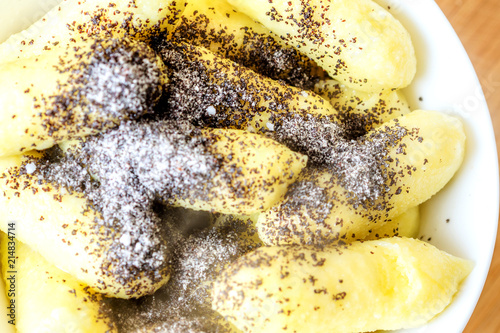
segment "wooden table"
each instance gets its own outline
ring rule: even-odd
[[[450,21],[466,49],[479,77],[490,111],[496,135],[497,147],[500,147],[500,36],[500,0],[437,0],[436,1]],[[500,236],[497,235],[497,242],[489,274],[482,294],[478,304],[464,332],[469,333],[500,333]]]

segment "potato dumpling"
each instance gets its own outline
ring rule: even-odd
[[[59,269],[47,261],[40,255],[21,242],[8,238],[7,234],[1,232],[0,239],[0,248],[3,279],[9,287],[14,282],[16,287],[11,289],[15,292],[15,297],[11,298],[15,302],[16,316],[15,324],[17,332],[22,333],[44,332],[63,333],[79,333],[116,332],[104,309],[101,296],[89,290],[86,285],[81,283],[69,274]],[[10,258],[10,253],[14,256],[15,261]],[[15,275],[9,272],[15,269]]]
[[[186,5],[183,1],[163,0],[134,0],[132,6],[130,1],[75,0],[63,0],[61,4],[57,5],[43,17],[26,30],[13,35],[0,46],[0,64],[24,58],[36,57],[45,53],[49,54],[60,48],[72,47],[74,43],[83,41],[89,38],[120,38],[126,36],[133,39],[146,40],[156,33],[171,29]]]
[[[164,86],[168,81],[164,65],[160,58],[146,43],[125,38],[100,40],[89,39],[85,41],[75,42],[69,47],[58,47],[49,53],[25,58],[12,62],[0,63],[0,107],[3,111],[0,115],[0,156],[20,153],[35,149],[46,149],[58,142],[72,138],[95,134],[106,129],[117,126],[120,122],[129,119],[135,119],[151,112],[161,96]]]
[[[438,314],[450,303],[460,284],[473,268],[470,262],[453,256],[439,250],[427,243],[409,238],[392,238],[382,240],[359,242],[349,245],[319,250],[314,248],[297,246],[285,247],[262,247],[240,258],[225,269],[215,284],[213,294],[213,307],[244,332],[324,332],[339,333],[410,328],[424,324]]]
[[[402,88],[410,84],[416,72],[416,57],[409,33],[389,12],[371,0],[341,0],[325,2],[320,0],[304,0],[277,1],[259,0],[255,1],[239,0],[228,0],[235,8],[260,22],[281,38],[286,44],[294,47],[315,61],[334,78],[351,87],[366,91],[377,91],[387,88]]]
[[[390,89],[374,92],[365,92],[354,88],[350,88],[334,80],[320,80],[314,87],[313,91],[328,100],[339,113],[342,120],[348,123],[353,118],[361,118],[365,125],[364,130],[368,131],[383,124],[385,122],[409,113],[410,109],[404,93],[400,90],[394,90]]]
[[[184,197],[176,197],[170,202],[176,206],[200,210],[204,210],[228,214],[248,215],[266,210],[280,201],[284,196],[289,185],[295,181],[307,162],[307,156],[294,152],[282,145],[272,140],[259,135],[239,130],[221,129],[203,129],[202,132],[214,142],[209,148],[213,154],[219,156],[223,159],[220,172],[210,182],[208,191],[205,196],[196,197],[188,195]]]
[[[91,198],[96,205],[100,205],[111,214],[132,202],[148,211],[152,202],[156,201],[167,205],[227,214],[247,215],[264,211],[277,204],[283,197],[289,185],[295,181],[307,162],[307,156],[297,153],[266,137],[240,130],[224,129],[197,128],[186,122],[164,121],[124,122],[118,127],[99,136],[90,137],[76,145],[70,146],[61,160],[49,167],[50,181],[76,188],[82,188],[87,180],[96,182],[99,194]],[[74,164],[82,169],[75,172]],[[81,173],[87,175],[85,179],[80,178]],[[131,199],[119,203],[122,198]],[[111,198],[106,193],[113,193]]]
[[[410,208],[405,212],[396,217],[389,220],[384,224],[381,227],[372,229],[370,233],[364,240],[374,240],[384,238],[388,238],[396,236],[414,238],[416,238],[418,235],[420,224],[420,213],[419,206],[415,206],[417,207]]]
[[[316,244],[346,242],[365,238],[372,229],[381,227],[386,221],[425,201],[442,189],[460,167],[464,156],[465,136],[462,123],[458,118],[438,112],[418,110],[393,120],[368,133],[368,135],[404,129],[406,133],[392,145],[383,146],[388,156],[384,169],[386,178],[384,187],[374,200],[359,201],[339,182],[339,176],[324,168],[314,168],[306,169],[297,182],[291,186],[283,202],[273,207],[268,211],[260,215],[257,225],[261,239],[268,245],[289,244]],[[353,181],[359,181],[358,168],[346,176],[354,176]],[[367,188],[371,189],[372,184],[368,183]]]
[[[2,213],[0,220],[0,230],[7,232],[9,223],[16,224],[16,238],[39,253],[49,262],[89,286],[92,290],[110,296],[124,298],[138,297],[152,293],[167,282],[170,274],[167,258],[163,258],[164,262],[154,261],[162,266],[148,271],[148,265],[139,268],[118,256],[119,260],[114,256],[120,253],[121,235],[114,233],[112,229],[99,226],[96,221],[101,218],[99,212],[89,208],[87,199],[79,192],[69,193],[65,190],[39,181],[38,177],[33,174],[36,168],[35,162],[27,160],[25,156],[17,155],[0,159],[0,209]],[[142,252],[138,250],[136,254],[132,251],[131,255],[138,257]],[[39,153],[31,154],[40,157]]]
[[[192,44],[202,46],[223,57],[234,61],[272,79],[280,79],[294,86],[310,89],[317,79],[327,76],[325,72],[318,67],[316,63],[292,47],[287,47],[281,44],[276,36],[272,35],[266,27],[240,12],[236,10],[224,0],[197,0],[188,2],[177,24],[168,35],[171,40],[185,40]]]

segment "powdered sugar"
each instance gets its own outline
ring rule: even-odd
[[[39,169],[45,180],[63,185],[70,190],[76,190],[84,192],[89,201],[89,206],[102,214],[102,220],[97,221],[99,225],[105,225],[118,234],[112,247],[107,254],[109,263],[113,263],[113,273],[124,283],[140,271],[149,272],[154,280],[160,278],[167,265],[168,258],[171,251],[162,229],[162,221],[153,208],[156,201],[167,202],[169,198],[184,192],[195,193],[205,191],[203,184],[217,172],[219,161],[204,148],[206,143],[197,130],[188,124],[161,121],[157,122],[124,122],[117,128],[100,135],[89,138],[70,151],[58,161],[50,163],[39,162]]]

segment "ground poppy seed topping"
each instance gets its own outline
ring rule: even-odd
[[[331,167],[341,176],[343,185],[361,200],[374,199],[384,191],[379,188],[384,185],[382,165],[384,146],[379,142],[367,140],[357,140],[355,136],[364,133],[365,122],[359,117],[350,118],[349,130],[333,116],[310,114],[306,112],[290,112],[285,110],[286,106],[271,103],[267,106],[274,114],[269,118],[269,122],[252,130],[262,132],[292,149],[308,155],[314,163]],[[255,86],[243,76],[238,80],[223,80],[224,84],[216,84],[209,76],[224,77],[228,73],[227,64],[210,63],[210,67],[198,58],[203,54],[189,46],[177,46],[170,44],[162,52],[166,64],[173,68],[172,81],[170,88],[166,116],[175,119],[186,119],[195,124],[208,124],[212,126],[243,128],[247,126],[251,127],[252,120],[264,111],[258,107],[264,87]],[[294,91],[284,94],[278,93],[270,99],[284,103],[293,98]],[[401,138],[402,132],[398,135],[387,135],[384,142],[395,141]],[[248,105],[255,111],[234,112]],[[355,181],[360,175],[364,185],[360,186]],[[367,188],[371,182],[379,189]],[[241,72],[238,65],[234,65],[237,72]]]
[[[113,247],[107,254],[114,270],[125,280],[133,277],[136,268],[160,276],[159,272],[166,267],[170,249],[162,228],[162,222],[153,208],[156,202],[166,203],[172,196],[190,194],[203,196],[206,190],[205,184],[215,175],[219,166],[219,160],[206,150],[206,140],[199,135],[199,130],[184,122],[159,121],[150,123],[142,122],[124,122],[117,128],[78,143],[63,156],[56,157],[48,155],[49,159],[38,161],[36,170],[45,181],[61,185],[69,189],[83,192],[88,200],[90,209],[95,209],[102,214],[102,220],[98,220],[97,226],[106,226],[115,233]]]
[[[95,209],[103,215],[98,224],[111,228],[115,240],[107,255],[110,266],[125,282],[144,268],[158,280],[165,272],[172,249],[165,235],[161,219],[153,208],[155,203],[170,204],[172,198],[207,198],[210,182],[220,171],[221,160],[206,148],[212,139],[200,135],[201,130],[194,125],[236,128],[247,128],[255,125],[253,129],[309,156],[312,166],[327,168],[334,174],[339,184],[349,193],[353,205],[365,204],[376,200],[385,193],[387,186],[386,160],[388,147],[395,145],[407,133],[403,130],[357,138],[358,132],[348,130],[332,115],[308,114],[307,110],[287,111],[287,104],[310,94],[278,83],[278,89],[265,92],[267,86],[258,84],[260,75],[237,64],[225,61],[212,61],[205,59],[203,51],[184,44],[164,43],[160,52],[163,60],[170,69],[170,82],[168,86],[160,84],[162,72],[150,66],[157,55],[153,52],[135,69],[155,73],[144,89],[135,95],[128,91],[128,75],[110,81],[104,80],[114,72],[127,72],[119,65],[141,54],[124,52],[121,47],[113,41],[113,47],[104,49],[96,45],[96,60],[89,68],[96,73],[95,80],[86,81],[89,85],[85,99],[92,101],[90,109],[95,108],[119,117],[119,109],[140,110],[132,118],[151,112],[161,93],[156,94],[155,101],[146,106],[140,96],[151,96],[150,86],[167,90],[152,119],[165,118],[169,120],[151,120],[125,121],[118,127],[81,141],[61,158],[50,157],[57,149],[48,153],[48,159],[35,168],[45,180],[85,194],[89,202],[89,209]],[[293,198],[299,193],[311,195],[311,205],[323,202],[318,221],[326,218],[328,206],[320,188],[314,188],[313,183],[297,183],[286,196]],[[253,122],[265,112],[272,112],[265,125]],[[352,118],[350,126],[361,130],[365,124],[357,118]],[[283,210],[292,210],[305,202],[291,200]],[[107,88],[113,96],[107,102],[99,92]],[[244,75],[236,80],[228,77],[230,70]],[[223,179],[230,180],[233,174],[222,174]],[[131,80],[132,84],[145,83],[140,80]],[[244,189],[234,188],[236,196]],[[266,109],[258,105],[265,100]]]
[[[74,52],[60,57],[60,61],[56,69],[61,73],[70,73],[67,81],[58,83],[59,94],[46,99],[46,110],[43,116],[44,125],[48,131],[49,135],[55,134],[60,130],[66,130],[76,127],[73,131],[78,131],[87,127],[97,129],[115,126],[124,120],[135,119],[152,112],[162,93],[163,86],[166,82],[165,70],[161,61],[153,50],[145,43],[124,38],[103,40],[97,38],[89,48],[77,46],[73,48]]]
[[[183,16],[175,29],[172,38],[178,41],[188,41],[189,43],[202,46],[255,71],[270,78],[281,80],[293,86],[310,90],[319,79],[327,77],[326,73],[311,60],[292,47],[284,47],[274,38],[268,34],[255,31],[256,28],[266,29],[254,23],[254,27],[243,26],[239,27],[236,21],[231,16],[243,17],[242,13],[226,13],[233,24],[227,25],[217,21],[216,7],[206,8],[206,13],[196,11],[189,17]],[[216,28],[212,28],[215,24]]]
[[[230,333],[231,329],[218,313],[211,309],[210,295],[213,283],[220,269],[237,258],[259,246],[241,235],[251,230],[251,225],[243,220],[232,218],[222,225],[207,227],[210,223],[206,220],[208,216],[196,217],[184,210],[166,209],[164,213],[172,217],[164,222],[169,224],[171,232],[170,241],[174,244],[174,253],[172,260],[173,273],[170,281],[153,295],[145,297],[133,302],[119,299],[109,299],[108,303],[114,310],[119,330],[126,332],[167,332],[171,333],[184,332],[213,332]],[[185,228],[187,213],[190,218],[205,219],[199,226],[204,225],[204,229],[193,230]]]

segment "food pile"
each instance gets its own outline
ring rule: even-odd
[[[19,332],[50,331],[101,332],[358,332],[409,328],[424,324],[440,313],[450,302],[471,269],[471,263],[443,252],[418,238],[419,206],[443,188],[459,168],[464,156],[465,135],[460,119],[437,112],[411,109],[401,89],[410,85],[416,71],[416,59],[410,36],[403,26],[385,9],[370,0],[272,0],[118,0],[65,0],[34,25],[0,44],[0,161],[1,253],[4,278],[15,265],[18,290],[16,328]]]

